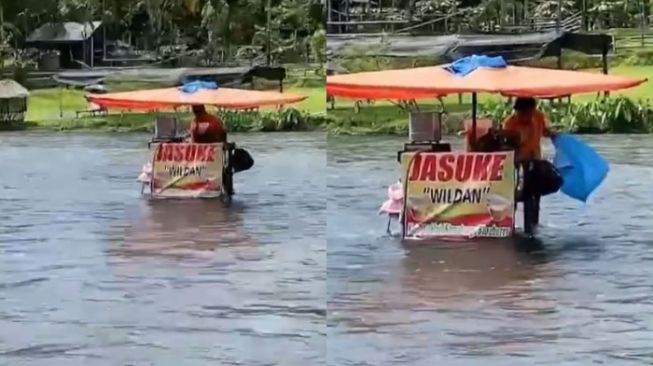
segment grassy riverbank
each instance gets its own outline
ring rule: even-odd
[[[571,105],[546,106],[556,126],[562,130],[573,132],[588,130],[596,132],[618,132],[609,130],[619,124],[626,124],[641,126],[638,131],[632,131],[631,125],[620,129],[632,132],[653,132],[653,114],[648,113],[651,107],[646,100],[653,94],[653,83],[649,82],[639,87],[615,93],[605,102],[601,102],[595,94],[573,96]],[[328,110],[328,133],[333,134],[361,135],[370,134],[393,134],[406,135],[408,128],[407,111],[390,102],[382,101],[370,103],[362,102],[357,109],[353,100],[336,99],[335,108]],[[456,95],[444,98],[444,108],[447,114],[444,127],[448,133],[458,132],[462,127],[462,121],[469,116],[471,108],[471,95],[463,95],[461,99]],[[480,114],[497,118],[511,110],[504,104],[506,98],[482,93],[479,97]],[[653,66],[631,66],[625,65],[616,67],[611,70],[611,74],[643,77],[653,80]],[[420,110],[441,110],[442,106],[438,101],[419,102]],[[596,118],[596,126],[586,126],[590,121],[584,122],[588,119]],[[619,109],[622,105],[627,107],[622,110],[611,111],[610,109]],[[627,119],[640,119],[643,121],[628,122]],[[624,98],[634,103],[628,103]],[[583,123],[578,122],[583,118]]]
[[[27,125],[28,129],[34,129],[58,131],[67,130],[99,130],[129,132],[142,132],[151,131],[153,127],[152,121],[156,116],[152,113],[128,113],[112,112],[108,115],[91,117],[87,113],[77,119],[76,111],[86,110],[87,106],[84,97],[85,93],[80,90],[51,88],[32,91],[28,100]],[[296,105],[286,107],[285,111],[278,111],[274,108],[262,108],[259,113],[234,113],[228,112],[223,116],[231,132],[260,131],[305,130],[324,128],[324,112],[326,108],[326,96],[323,80],[300,80],[286,86],[285,92],[306,95],[307,99]],[[183,118],[192,118],[187,112],[178,114]],[[174,114],[171,112],[163,112],[160,114]]]

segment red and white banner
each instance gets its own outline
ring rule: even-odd
[[[152,173],[151,188],[152,196],[158,198],[208,198],[221,196],[223,192],[222,188],[224,163],[223,144],[169,143],[158,144],[154,152],[152,160]]]
[[[514,156],[512,152],[476,153],[454,152],[420,152],[402,154],[402,167],[406,188],[404,199],[404,237],[414,239],[421,239],[437,237],[507,237],[512,235],[514,227],[515,177]]]

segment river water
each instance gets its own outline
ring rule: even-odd
[[[152,203],[140,197],[136,177],[149,155],[145,143],[149,136],[11,133],[0,136],[0,365],[158,365],[316,365],[325,363],[326,268],[325,223],[326,139],[323,133],[232,136],[234,140],[251,152],[257,163],[252,170],[237,174],[233,206],[228,209],[213,201],[169,201]]]
[[[147,136],[13,133],[0,135],[0,365],[331,365],[335,366],[390,365],[644,365],[653,363],[653,227],[648,208],[653,202],[650,187],[653,180],[653,139],[644,136],[594,137],[588,140],[612,163],[611,175],[586,207],[559,194],[543,199],[542,228],[538,242],[516,239],[465,244],[407,244],[385,234],[385,219],[375,215],[389,185],[399,176],[396,152],[403,141],[392,138],[330,138],[327,144],[323,134],[272,134],[235,136],[236,141],[251,151],[257,163],[253,169],[236,175],[236,197],[230,209],[205,201],[167,201],[154,203],[141,198],[135,178],[148,155],[144,142]]]
[[[485,366],[538,365],[650,365],[653,360],[653,216],[649,208],[653,203],[653,138],[646,136],[605,136],[588,138],[589,143],[610,161],[612,170],[608,178],[586,206],[558,194],[543,199],[539,242],[517,239],[469,244],[402,244],[399,238],[385,236],[386,220],[375,213],[386,197],[387,186],[397,180],[399,173],[396,154],[404,141],[391,138],[330,138],[328,158],[328,200],[327,234],[328,258],[328,364],[334,366],[393,365],[434,366],[481,365]]]

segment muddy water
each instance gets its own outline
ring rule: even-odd
[[[541,240],[532,242],[519,239],[462,244],[408,245],[384,234],[386,220],[375,215],[388,187],[398,176],[395,151],[402,145],[399,139],[367,138],[330,138],[328,147],[322,134],[241,135],[236,140],[251,151],[257,161],[254,169],[236,176],[236,201],[229,209],[204,201],[149,202],[139,197],[136,175],[147,156],[143,136],[4,134],[0,136],[0,275],[0,365],[425,365],[643,365],[652,363],[653,314],[653,229],[647,208],[653,203],[649,184],[653,179],[653,140],[648,137],[604,137],[588,139],[612,164],[612,174],[586,207],[558,194],[543,200]]]
[[[559,194],[542,199],[542,226],[540,241],[530,242],[520,239],[464,244],[408,245],[384,235],[386,220],[374,214],[386,196],[387,186],[398,179],[397,150],[401,148],[402,139],[356,138],[329,138],[328,171],[328,216],[327,220],[328,266],[328,365],[409,365],[414,366],[453,365],[648,365],[652,362],[651,343],[653,336],[653,225],[651,182],[653,178],[653,137],[609,137],[587,138],[611,163],[612,170],[607,180],[586,207]]]
[[[237,174],[233,207],[227,208],[210,201],[171,201],[151,203],[141,198],[135,179],[147,157],[146,136],[1,134],[0,147],[0,365],[316,365],[325,363],[325,172],[325,134],[282,134],[233,136],[236,141],[251,152],[257,163],[252,170]]]

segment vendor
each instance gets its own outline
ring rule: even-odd
[[[199,143],[222,143],[227,141],[227,132],[221,120],[217,117],[208,113],[203,105],[193,105],[192,110],[195,118],[190,129],[192,142]]]
[[[537,109],[537,104],[534,98],[517,98],[514,105],[514,113],[506,119],[503,125],[505,131],[513,135],[519,142],[516,159],[516,163],[524,168],[523,177],[524,181],[521,195],[523,200],[529,200],[531,204],[529,224],[530,228],[525,230],[532,230],[532,225],[539,224],[540,196],[557,191],[562,183],[553,165],[547,161],[542,160],[541,145],[542,136],[551,138],[556,134],[550,127],[545,114]]]
[[[514,105],[514,113],[504,121],[503,126],[506,131],[510,132],[519,137],[520,145],[518,151],[516,160],[519,162],[530,160],[542,160],[541,149],[541,137],[552,137],[555,133],[550,127],[547,119],[544,113],[538,110],[536,101],[532,98],[517,98]]]

